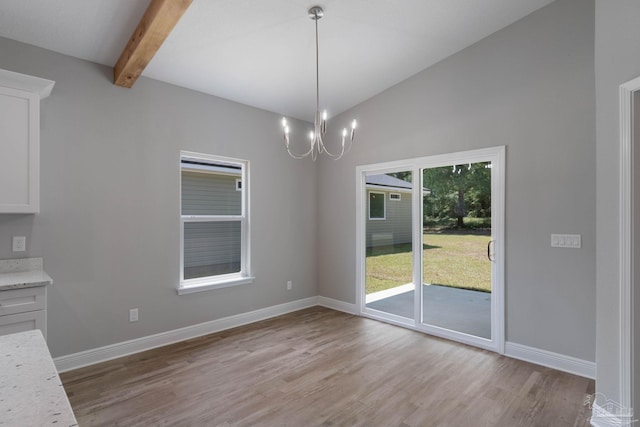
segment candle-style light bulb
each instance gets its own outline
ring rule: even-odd
[[[289,128],[284,121],[284,118],[283,120],[284,134],[284,139],[286,144],[287,150],[289,146]]]
[[[325,109],[322,113],[321,117],[320,130],[320,134],[323,135],[326,133],[326,129],[327,123],[326,125],[327,116],[327,112]]]
[[[352,130],[356,128],[357,127],[357,123],[356,120],[353,120],[351,126]]]
[[[315,132],[311,131],[309,133],[309,137],[312,142],[314,139],[315,134],[313,133]]]
[[[282,124],[283,128],[286,128],[287,127],[287,123],[286,118],[283,117],[282,120]]]

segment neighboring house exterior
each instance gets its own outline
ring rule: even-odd
[[[412,202],[411,197],[412,183],[385,174],[366,176],[367,203],[366,242],[367,247],[385,246],[411,242],[412,238],[411,216]]]
[[[186,223],[184,227],[184,279],[210,275],[230,273],[239,271],[241,254],[241,228],[240,221],[208,221]],[[196,165],[183,164],[181,177],[182,181],[182,215],[202,216],[221,215],[239,215],[242,208],[242,186],[240,169],[225,166],[196,164]]]

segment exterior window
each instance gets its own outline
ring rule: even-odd
[[[385,194],[383,193],[370,191],[369,194],[369,220],[385,220]]]
[[[389,200],[398,201],[402,200],[401,199],[401,194],[399,193],[390,193],[389,196]]]
[[[182,294],[242,284],[251,282],[249,261],[248,180],[248,161],[187,152],[181,152],[180,162],[181,166],[181,277],[178,293]]]

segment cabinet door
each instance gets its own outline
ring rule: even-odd
[[[38,213],[39,207],[39,96],[34,93],[0,86],[0,213]]]
[[[9,315],[5,316],[0,316],[0,335],[4,335],[27,331],[36,329],[40,329],[46,340],[46,323],[45,310],[37,310],[39,311],[34,311]]]
[[[33,288],[28,288],[0,291],[0,316],[2,316],[31,311],[41,310],[45,309],[46,293],[46,287],[35,287]]]

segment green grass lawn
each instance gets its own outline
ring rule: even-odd
[[[485,291],[491,292],[491,264],[487,258],[487,245],[490,237],[486,235],[453,231],[452,232],[424,233],[423,245],[424,283]],[[397,245],[371,248],[367,248],[366,269],[366,294],[376,292],[412,282],[412,269],[411,248],[410,244]]]

